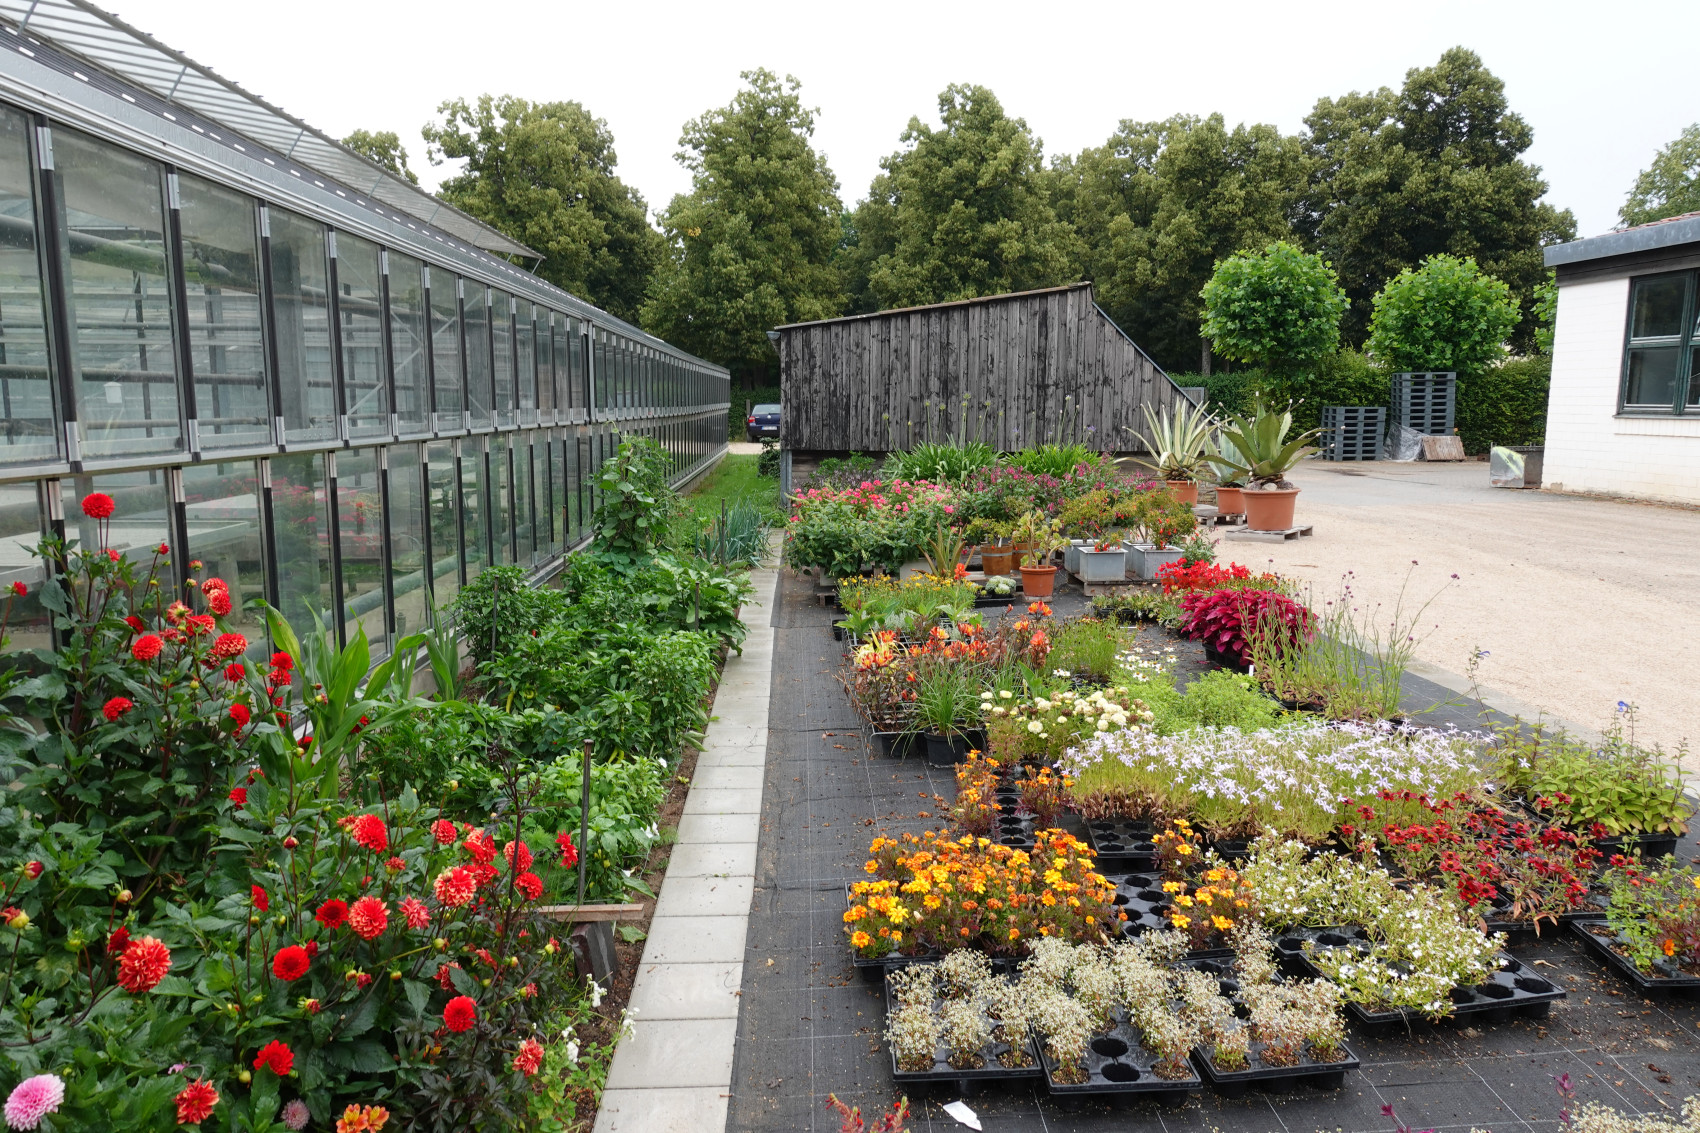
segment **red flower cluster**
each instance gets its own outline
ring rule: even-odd
[[[103,707],[102,712],[107,722],[115,722],[135,705],[127,698],[120,696],[114,696],[107,701]]]
[[[212,1084],[202,1079],[194,1079],[176,1095],[175,1102],[177,1118],[180,1125],[197,1125],[207,1120],[220,1099],[218,1092]]]
[[[269,910],[269,898],[265,888],[254,883],[251,887],[251,899],[256,910],[263,913]]]
[[[1186,618],[1181,628],[1183,635],[1203,642],[1243,668],[1252,662],[1252,646],[1247,637],[1261,631],[1280,635],[1285,646],[1309,639],[1313,633],[1312,616],[1307,608],[1278,591],[1253,589],[1190,592],[1181,602]]]
[[[349,928],[363,940],[373,940],[384,932],[388,926],[388,910],[386,902],[375,896],[365,896],[356,900],[349,913],[348,920]]]
[[[263,1046],[252,1063],[255,1069],[269,1069],[279,1077],[287,1076],[293,1067],[294,1055],[288,1045],[274,1039]]]
[[[243,655],[248,647],[248,642],[243,635],[236,633],[223,633],[218,636],[214,642],[211,651],[213,657],[220,660],[229,660]]]
[[[291,982],[305,976],[310,966],[310,958],[306,949],[298,945],[289,945],[279,950],[274,958],[272,966],[273,973],[278,979]]]
[[[232,612],[233,605],[228,586],[222,579],[216,577],[207,579],[200,588],[209,610],[215,615],[222,617],[227,616]]]
[[[556,843],[561,853],[559,864],[561,868],[568,868],[577,864],[579,855],[570,832],[562,831],[557,835]]]
[[[247,791],[245,787],[235,787],[230,790],[228,797],[238,809],[244,806],[247,801]]]
[[[168,948],[157,937],[145,936],[132,941],[124,950],[120,960],[117,981],[122,988],[134,994],[150,991],[168,974],[172,960]]]
[[[81,502],[81,508],[85,516],[98,520],[103,520],[111,517],[115,511],[115,502],[109,495],[99,492],[93,492],[83,498]]]
[[[239,703],[233,703],[227,710],[227,715],[236,725],[238,730],[245,727],[250,723],[251,717],[250,709],[246,705]]]
[[[529,1077],[535,1075],[541,1067],[544,1053],[543,1047],[533,1038],[528,1038],[521,1043],[512,1063],[513,1068]]]
[[[1180,560],[1159,566],[1155,578],[1162,583],[1164,594],[1219,589],[1230,581],[1249,580],[1252,576],[1248,568],[1239,564],[1186,563]],[[1275,575],[1263,575],[1272,585],[1275,580]]]
[[[374,853],[382,853],[387,850],[389,843],[387,829],[383,820],[380,816],[372,814],[362,814],[355,817],[351,824],[351,833],[355,842]]]
[[[427,926],[430,920],[429,910],[424,902],[415,897],[410,896],[403,899],[400,906],[400,910],[407,925],[410,929],[421,929]]]
[[[132,645],[131,649],[132,655],[136,660],[143,662],[151,661],[160,655],[163,645],[162,639],[158,636],[153,634],[145,634],[137,639]]]
[[[347,903],[339,899],[329,899],[315,912],[315,919],[327,928],[333,930],[340,927],[346,921],[349,912]]]
[[[128,947],[131,941],[131,935],[127,927],[121,925],[109,934],[106,944],[106,951],[109,956],[121,957]]]
[[[465,905],[472,900],[478,886],[477,879],[469,868],[461,866],[452,866],[438,876],[434,883],[434,893],[438,901],[446,907],[455,908]]]
[[[451,1032],[461,1033],[473,1027],[477,1017],[476,1006],[472,999],[464,995],[460,995],[449,1000],[444,1009],[444,1024]]]
[[[458,836],[458,830],[454,823],[445,819],[438,819],[432,823],[431,830],[434,840],[440,845],[448,845],[454,842]]]

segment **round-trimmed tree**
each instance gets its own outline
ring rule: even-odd
[[[1202,328],[1217,353],[1234,360],[1260,365],[1274,373],[1287,373],[1318,362],[1338,349],[1340,321],[1349,303],[1332,267],[1320,257],[1278,240],[1259,252],[1241,252],[1217,263],[1213,276],[1202,290],[1206,313]]]
[[[1452,371],[1465,374],[1479,373],[1505,354],[1505,340],[1519,320],[1519,306],[1507,284],[1481,271],[1473,258],[1440,254],[1429,257],[1418,269],[1405,269],[1376,295],[1367,350],[1373,358],[1393,371]]]

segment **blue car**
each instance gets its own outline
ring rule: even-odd
[[[780,425],[781,405],[775,404],[757,404],[752,407],[746,423],[748,441],[757,441],[765,437],[777,439]]]

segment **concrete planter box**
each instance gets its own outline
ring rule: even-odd
[[[1118,583],[1126,580],[1128,551],[1124,549],[1096,551],[1087,546],[1077,550],[1078,568],[1077,573],[1083,583]]]
[[[1128,548],[1136,577],[1147,580],[1155,580],[1157,569],[1169,563],[1178,561],[1184,553],[1182,549],[1175,547],[1167,547],[1160,549],[1151,544],[1129,544]]]
[[[1080,554],[1083,547],[1089,549],[1092,545],[1092,540],[1071,540],[1068,546],[1064,548],[1064,569],[1073,574],[1079,574],[1081,570],[1081,563]]]

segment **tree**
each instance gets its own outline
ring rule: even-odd
[[[1628,227],[1700,210],[1700,122],[1684,129],[1680,136],[1660,150],[1649,167],[1639,174],[1620,213],[1621,225]]]
[[[1344,329],[1349,341],[1360,342],[1370,317],[1372,295],[1401,271],[1440,253],[1473,258],[1487,272],[1507,283],[1521,305],[1518,340],[1532,340],[1534,290],[1545,276],[1541,247],[1575,236],[1574,216],[1541,201],[1547,187],[1538,168],[1520,159],[1533,139],[1528,123],[1509,109],[1502,84],[1474,53],[1460,47],[1447,50],[1434,67],[1408,71],[1403,88],[1320,100],[1306,121],[1309,177],[1300,217],[1300,232],[1337,267],[1352,304]]]
[[[1153,123],[1124,122],[1106,144],[1052,166],[1053,196],[1082,238],[1080,273],[1097,281],[1100,300],[1111,317],[1167,368],[1209,370],[1208,344],[1201,339],[1202,291],[1220,259],[1290,236],[1292,208],[1304,176],[1298,141],[1267,125],[1241,125],[1229,130],[1220,114],[1201,119],[1184,115]]]
[[[866,301],[887,308],[956,300],[1066,283],[1076,254],[1074,231],[1058,219],[1049,203],[1042,166],[1042,146],[1022,120],[1008,117],[994,94],[984,86],[952,84],[938,96],[942,128],[935,129],[912,117],[900,140],[907,147],[883,159],[867,200],[857,208],[844,255],[853,290]]]
[[[646,202],[616,177],[613,138],[604,120],[592,117],[578,102],[531,103],[517,97],[481,95],[474,105],[455,98],[437,107],[444,121],[423,127],[428,159],[435,165],[449,159],[465,159],[464,172],[444,181],[439,194],[449,203],[543,254],[538,275],[624,319],[635,321],[650,278],[665,253],[664,240],[648,223]]]
[[[1418,270],[1405,269],[1374,297],[1368,349],[1373,358],[1393,371],[1454,371],[1464,375],[1478,374],[1505,354],[1505,340],[1520,318],[1518,304],[1507,284],[1481,271],[1473,259],[1441,254],[1428,258]]]
[[[1231,359],[1260,365],[1271,371],[1287,373],[1322,360],[1338,348],[1340,320],[1349,304],[1333,270],[1320,256],[1306,253],[1286,241],[1276,241],[1260,253],[1245,252],[1221,261],[1203,291],[1205,318],[1202,329],[1217,351]]]
[[[392,173],[415,185],[419,184],[417,176],[408,166],[408,154],[395,131],[370,132],[363,129],[357,129],[341,140],[343,145]]]
[[[692,172],[693,191],[675,197],[661,220],[672,253],[653,280],[642,313],[644,327],[676,344],[729,367],[765,370],[777,361],[765,331],[780,324],[837,316],[845,302],[842,280],[833,257],[843,235],[838,186],[824,158],[810,146],[817,112],[801,105],[796,78],[782,80],[764,69],[742,73],[747,85],[730,103],[685,124],[678,160]]]

